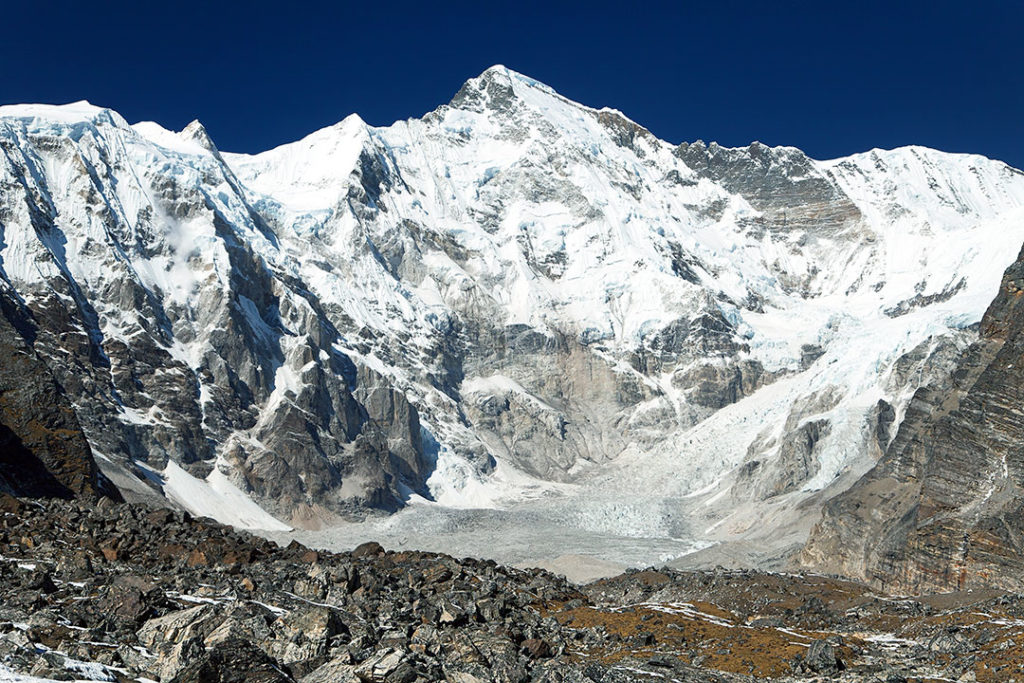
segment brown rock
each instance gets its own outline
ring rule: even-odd
[[[23,505],[18,499],[6,493],[0,493],[0,512],[8,513],[17,515],[22,511]]]
[[[159,527],[165,526],[171,524],[174,520],[174,515],[172,511],[168,509],[158,509],[150,512],[146,515],[146,519],[152,524]]]
[[[90,556],[83,550],[77,550],[69,556],[65,556],[57,563],[57,573],[67,579],[76,580],[86,578],[92,575],[94,570]]]
[[[159,547],[157,554],[160,559],[170,559],[175,560],[186,555],[186,551],[185,547],[179,544],[164,544]]]
[[[384,548],[378,543],[370,541],[357,546],[351,553],[352,557],[356,558],[369,557],[374,557],[382,555],[385,553]]]
[[[193,549],[189,554],[186,560],[186,565],[191,568],[199,566],[207,566],[209,563],[205,553],[197,549]]]
[[[244,562],[244,558],[243,555],[235,551],[228,551],[221,556],[220,563],[224,565],[231,566],[240,564]]]
[[[136,622],[143,621],[150,611],[145,595],[139,588],[128,585],[119,585],[112,587],[99,601],[98,608],[110,615],[119,619]]]
[[[534,638],[526,640],[521,645],[522,652],[531,659],[536,659],[547,658],[552,656],[550,645],[544,640]]]

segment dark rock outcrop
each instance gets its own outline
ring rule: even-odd
[[[889,589],[905,591],[969,589],[990,586],[1018,589],[1024,587],[1024,542],[1024,409],[1024,307],[1024,251],[1006,271],[999,292],[981,323],[981,340],[962,357],[956,371],[945,382],[920,389],[908,407],[906,417],[883,458],[849,490],[828,503],[800,558],[805,565],[859,577]]]
[[[33,335],[32,322],[27,313],[5,288],[0,293],[0,491],[20,496],[69,498],[74,497],[96,498],[102,491],[117,496],[111,486],[102,487],[96,465],[73,408],[47,367],[23,335]]]

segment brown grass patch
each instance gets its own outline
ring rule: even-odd
[[[613,664],[632,658],[645,658],[660,654],[673,656],[685,662],[726,672],[766,677],[777,677],[790,672],[792,663],[804,654],[809,642],[829,636],[825,633],[798,630],[786,631],[774,628],[755,628],[742,625],[734,614],[710,603],[694,603],[695,612],[684,613],[671,606],[640,605],[616,610],[585,607],[556,613],[555,617],[566,627],[580,629],[603,627],[608,633],[620,637],[618,643],[603,646],[599,651],[580,651],[577,656]],[[840,657],[849,663],[852,656],[849,648],[840,648]]]

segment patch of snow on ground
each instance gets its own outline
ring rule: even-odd
[[[192,476],[173,461],[169,461],[161,475],[165,494],[194,515],[210,517],[220,522],[245,529],[276,531],[286,531],[292,528],[265,511],[228,479],[216,466],[205,481]]]

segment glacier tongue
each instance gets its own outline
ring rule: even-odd
[[[35,322],[34,340],[74,403],[92,446],[124,467],[181,473],[171,497],[189,490],[243,492],[289,526],[336,526],[352,516],[417,503],[388,523],[409,530],[443,508],[499,508],[534,527],[597,536],[663,539],[616,560],[641,562],[738,539],[768,555],[805,537],[817,506],[870,466],[893,435],[914,390],[953,365],[1024,239],[1024,174],[994,160],[911,147],[816,162],[794,148],[669,145],[615,110],[588,108],[502,66],[467,82],[449,104],[419,118],[376,129],[356,117],[258,155],[220,153],[198,122],[179,134],[85,105],[0,107],[0,209],[2,276],[22,297]],[[181,503],[215,516],[224,507],[195,500]],[[255,513],[228,519],[224,520],[262,526]]]

